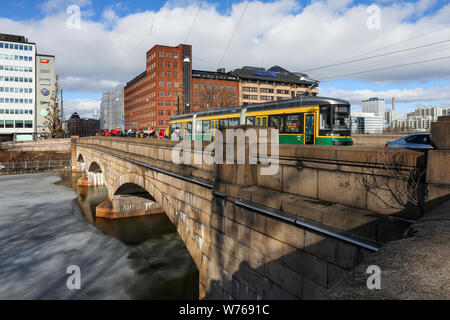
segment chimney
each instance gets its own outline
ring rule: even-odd
[[[221,68],[217,69],[217,72],[220,73],[225,73],[225,68]]]
[[[395,97],[393,97],[392,100],[392,111],[395,112]]]

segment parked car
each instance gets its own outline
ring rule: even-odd
[[[429,133],[414,133],[416,134],[411,134],[403,137],[396,140],[390,141],[386,143],[385,147],[392,148],[404,148],[420,150],[430,150],[435,148],[432,144]]]
[[[0,170],[2,170],[6,169],[6,167],[0,164]]]

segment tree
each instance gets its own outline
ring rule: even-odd
[[[423,216],[424,210],[424,194],[426,193],[425,178],[425,168],[421,168],[417,163],[412,164],[408,160],[407,154],[403,152],[385,152],[378,153],[378,165],[374,168],[369,169],[363,174],[359,176],[359,183],[367,192],[375,197],[384,208],[391,209],[404,209],[411,205],[418,208]],[[374,163],[367,158],[366,163]]]
[[[232,87],[221,85],[214,84],[214,81],[208,81],[204,80],[199,83],[200,87],[199,94],[199,102],[202,110],[208,110],[212,109],[223,108],[233,106],[238,104],[237,92],[232,90]]]
[[[58,100],[59,92],[58,75],[56,75],[55,89],[52,91],[50,102],[48,103],[47,114],[45,118],[44,124],[47,137],[53,139],[62,138],[64,134],[62,129],[62,125]]]

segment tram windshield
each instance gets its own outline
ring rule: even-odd
[[[333,131],[350,131],[351,129],[351,123],[350,114],[349,110],[350,110],[349,106],[335,106],[333,111],[333,121],[332,128],[333,126]]]

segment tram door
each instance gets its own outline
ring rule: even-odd
[[[315,137],[314,132],[315,134],[314,122],[315,124],[314,118],[314,114],[306,114],[305,117],[305,138],[304,143],[307,144],[314,144],[315,142]]]
[[[218,130],[219,128],[218,120],[212,120],[211,122],[212,126],[210,127],[212,127],[211,140],[212,142],[215,138],[215,130]]]
[[[267,121],[268,117],[266,116],[262,116],[260,117],[256,117],[256,126],[259,127],[267,127]]]

